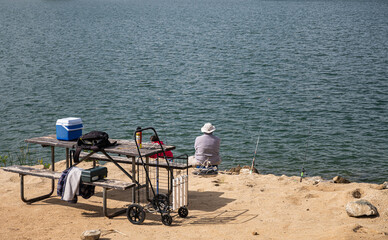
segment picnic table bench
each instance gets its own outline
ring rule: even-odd
[[[54,189],[48,194],[34,198],[30,199],[26,199],[24,195],[24,176],[28,175],[38,177],[48,178],[53,180],[53,181],[60,178],[62,174],[61,172],[58,172],[47,169],[39,169],[31,167],[15,165],[13,166],[4,167],[3,170],[9,172],[18,173],[20,176],[21,197],[22,201],[28,204],[45,199],[49,197],[53,194]],[[119,180],[111,179],[102,179],[92,182],[83,182],[84,184],[89,185],[97,186],[103,188],[103,212],[105,217],[111,218],[120,214],[124,212],[121,210],[112,214],[108,214],[107,204],[107,200],[108,196],[107,193],[107,189],[127,190],[127,189],[135,187],[137,185],[135,183],[127,182]]]

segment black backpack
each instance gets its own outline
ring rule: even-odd
[[[86,134],[85,134],[78,138],[74,155],[74,162],[77,163],[79,162],[79,156],[81,151],[84,150],[91,150],[95,152],[97,152],[107,147],[111,146],[116,145],[117,142],[111,143],[109,140],[109,136],[106,132],[96,131],[92,131]]]

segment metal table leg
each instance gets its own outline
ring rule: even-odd
[[[47,194],[30,199],[26,199],[25,197],[24,190],[24,176],[26,175],[20,174],[20,186],[21,200],[26,203],[29,204],[45,199],[51,197],[52,193],[53,194],[55,186],[55,181],[53,178],[51,181],[51,191]],[[54,171],[55,171],[55,147],[51,146],[51,170]]]
[[[52,179],[52,185],[51,190],[49,194],[44,195],[30,199],[26,199],[24,195],[24,175],[20,174],[20,180],[21,200],[24,202],[28,204],[35,202],[51,197],[54,191],[54,179]]]
[[[105,217],[112,218],[123,214],[126,213],[126,209],[122,209],[118,211],[114,212],[114,213],[109,215],[107,212],[107,199],[108,197],[107,192],[107,188],[104,187],[103,190],[103,212]]]

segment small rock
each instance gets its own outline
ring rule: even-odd
[[[360,200],[353,202],[349,202],[346,207],[347,214],[352,217],[370,216],[374,216],[378,215],[378,212],[376,207],[374,206],[369,202],[365,200]]]
[[[388,182],[384,182],[384,183],[379,185],[376,187],[374,187],[378,190],[381,190],[388,189]]]
[[[354,198],[361,198],[361,194],[360,189],[357,189],[355,190],[351,193]]]
[[[246,166],[243,166],[241,170],[248,169],[250,172],[251,170],[251,166],[250,166],[244,165]],[[254,166],[252,169],[252,173],[259,173],[259,172]]]
[[[337,176],[333,178],[334,183],[350,183],[350,181],[342,177],[338,176]]]
[[[241,169],[243,168],[239,165],[237,167],[233,168],[232,167],[229,171],[228,169],[228,172],[234,174],[239,174]]]
[[[259,235],[259,233],[257,232],[252,232],[252,235]]]
[[[356,225],[352,230],[354,231],[352,232],[357,232],[361,229],[364,228],[360,225]]]
[[[98,240],[100,238],[101,232],[100,230],[88,230],[84,232],[83,232],[81,236],[81,239],[84,240]]]
[[[259,172],[254,166],[252,169],[252,173],[260,174],[259,173]]]
[[[313,177],[310,179],[313,181],[313,185],[315,185],[320,184],[318,183],[325,181],[321,178],[323,177],[317,176]]]

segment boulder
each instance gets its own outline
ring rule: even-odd
[[[83,232],[81,236],[81,239],[84,240],[98,240],[100,238],[101,232],[100,230],[88,230],[84,232]]]
[[[359,201],[350,202],[347,204],[346,209],[347,214],[352,217],[373,216],[377,216],[378,214],[377,208],[374,206],[369,202],[365,200],[357,200]]]

